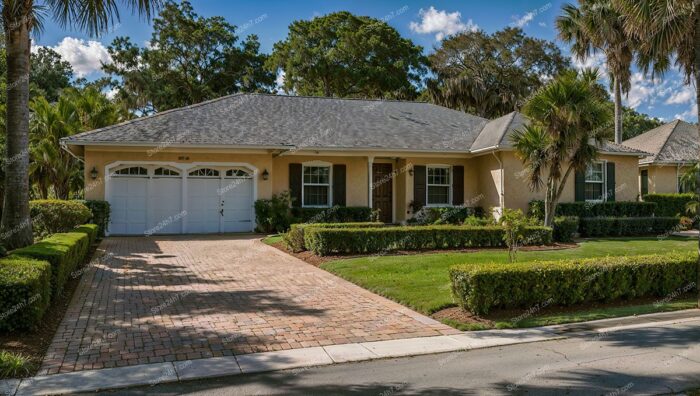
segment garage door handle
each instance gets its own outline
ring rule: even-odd
[[[224,214],[224,210],[222,208],[220,211],[220,214],[223,218]]]

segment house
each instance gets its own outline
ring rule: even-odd
[[[511,133],[524,125],[526,120],[519,112],[490,120],[427,103],[250,94],[237,94],[72,136],[63,140],[62,145],[85,163],[86,199],[106,199],[112,206],[110,233],[116,234],[169,233],[206,233],[252,231],[255,226],[253,201],[289,190],[297,206],[319,208],[337,205],[371,207],[379,210],[384,222],[401,222],[411,217],[416,208],[460,205],[496,208],[508,207],[526,209],[530,200],[543,197],[544,191],[536,193],[528,190],[520,161],[515,157],[509,139]],[[636,200],[638,192],[637,166],[641,151],[607,142],[601,149],[601,157],[585,175],[570,178],[562,200]]]
[[[681,181],[681,177],[688,168],[698,161],[700,146],[697,126],[681,120],[675,120],[623,142],[627,146],[651,154],[640,159],[639,164],[640,192],[642,196],[651,193],[675,193],[690,192],[688,186]]]

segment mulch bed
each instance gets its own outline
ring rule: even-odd
[[[315,266],[319,266],[325,263],[337,260],[375,256],[377,254],[350,254],[340,255],[318,256],[308,251],[297,253],[288,250],[283,242],[279,242],[269,245]],[[469,249],[457,249],[435,250],[404,251],[400,250],[396,251],[392,251],[381,255],[386,256],[408,256],[422,254],[470,253],[474,253],[484,251],[507,251],[503,248],[473,248]],[[519,249],[519,251],[547,251],[571,249],[579,246],[575,243],[556,243],[552,245],[540,246],[526,246]]]
[[[29,331],[16,331],[9,333],[0,333],[0,350],[21,354],[29,358],[34,365],[34,371],[28,376],[33,376],[39,369],[44,356],[49,347],[59,325],[62,320],[71,301],[72,297],[80,282],[81,277],[69,278],[65,285],[62,293],[57,300],[52,301],[39,325],[36,329]],[[85,264],[89,263],[97,249],[98,243],[92,247],[87,256]]]

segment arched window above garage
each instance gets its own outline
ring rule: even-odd
[[[253,175],[249,172],[243,169],[231,169],[226,171],[225,176],[227,178],[251,178],[252,176]]]
[[[200,168],[190,172],[189,175],[191,177],[200,177],[213,178],[217,178],[220,176],[220,172],[218,170],[209,168]]]
[[[148,177],[148,172],[146,168],[137,166],[133,166],[131,167],[126,167],[120,168],[112,172],[113,177]]]
[[[177,170],[171,168],[165,167],[158,167],[160,168],[156,168],[154,172],[154,176],[163,177],[179,177],[181,173]]]

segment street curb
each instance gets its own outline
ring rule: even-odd
[[[39,376],[21,380],[0,381],[0,389],[3,389],[6,381],[10,390],[7,396],[22,395],[53,395],[83,392],[90,392],[174,382],[281,370],[300,369],[343,363],[451,352],[456,352],[500,346],[553,340],[566,338],[547,331],[538,329],[480,331],[447,336],[425,337],[305,348],[231,356],[153,364],[148,364],[106,369],[80,371],[68,373]]]
[[[606,319],[575,324],[548,326],[538,328],[476,331],[450,335],[314,347],[164,363],[140,365],[39,376],[21,380],[16,379],[0,381],[0,389],[9,396],[22,395],[50,395],[98,391],[236,375],[294,369],[305,370],[314,367],[351,362],[356,362],[451,352],[457,352],[503,346],[565,339],[578,334],[582,325],[587,325],[585,332],[604,333],[700,321],[700,311],[695,309],[665,313],[642,315],[635,317]],[[639,323],[606,327],[594,326],[633,319],[643,321]],[[693,316],[667,320],[663,318],[693,314]]]

